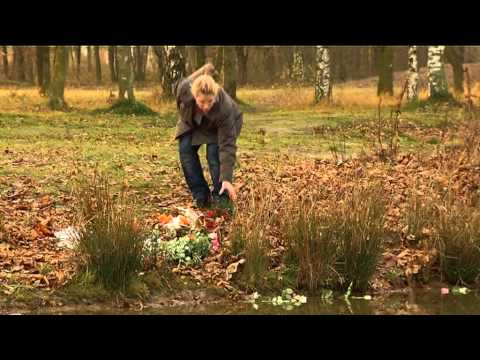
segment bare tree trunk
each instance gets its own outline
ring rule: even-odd
[[[356,78],[358,79],[362,78],[361,69],[361,60],[362,48],[360,47],[355,47],[354,50],[353,64],[354,66],[353,72],[354,72]]]
[[[25,50],[24,55],[25,62],[26,78],[27,82],[33,85],[35,84],[34,67],[34,58],[35,58],[34,54],[33,47],[29,46],[27,46],[23,49]]]
[[[9,72],[8,53],[7,46],[2,46],[2,50],[3,66],[3,71],[6,79],[10,79]]]
[[[55,64],[53,77],[49,92],[49,106],[54,110],[64,110],[68,107],[64,99],[64,91],[67,73],[68,65],[68,48],[65,46],[55,46]]]
[[[223,83],[224,90],[229,94],[232,99],[236,100],[237,76],[237,60],[235,51],[235,47],[231,46],[226,46],[222,49],[224,49],[223,60],[224,60],[223,65],[224,72]]]
[[[158,79],[161,85],[162,89],[166,88],[165,87],[164,84],[165,78],[166,58],[165,50],[163,46],[154,46],[153,49],[156,57],[158,69]]]
[[[427,65],[428,69],[429,91],[429,98],[435,101],[442,100],[446,100],[449,96],[448,89],[448,85],[446,79],[444,67],[444,60],[443,58],[444,54],[445,46],[428,46],[428,60]]]
[[[92,69],[92,53],[91,46],[87,46],[87,70],[89,74],[91,73]]]
[[[317,46],[316,53],[316,67],[315,90],[315,102],[317,103],[324,99],[330,99],[331,95],[330,66],[330,58],[329,49],[324,46]]]
[[[36,56],[37,76],[37,85],[41,88],[43,84],[44,80],[43,79],[43,62],[44,54],[43,56],[44,50],[44,46],[36,46]],[[40,93],[42,92],[40,89]]]
[[[465,46],[446,46],[445,52],[446,60],[452,65],[454,85],[454,89],[455,93],[460,95],[464,93],[464,88],[463,84],[464,80],[464,71],[463,67],[465,55]]]
[[[196,59],[196,67],[197,69],[204,65],[206,61],[205,46],[197,46],[195,47]]]
[[[109,69],[110,68],[111,81],[114,82],[118,81],[118,75],[117,71],[118,67],[117,68],[118,64],[116,53],[116,46],[109,46],[108,49]]]
[[[381,95],[386,93],[393,96],[393,48],[390,46],[382,46],[377,48],[377,54],[378,74],[379,78],[378,83],[377,94]]]
[[[360,50],[360,60],[359,58],[360,65],[359,69],[360,77],[363,78],[367,77],[368,75],[368,47],[362,47]]]
[[[75,47],[76,57],[76,77],[78,81],[80,80],[80,76],[81,56],[81,46],[77,46]]]
[[[408,101],[414,101],[418,99],[418,71],[417,50],[417,46],[410,46],[408,51],[409,67],[408,72],[408,76],[407,97]]]
[[[205,50],[205,46],[187,46],[185,50],[186,54],[185,60],[186,69],[186,73],[192,73],[199,68],[205,64],[206,59]]]
[[[17,81],[23,82],[26,80],[25,71],[24,46],[14,46],[13,49],[13,54],[14,74],[14,79]]]
[[[68,47],[69,57],[69,66],[72,70],[73,73],[75,73],[75,67],[76,69],[75,62],[74,53],[75,48],[74,46],[70,46]],[[68,73],[68,70],[67,71]]]
[[[142,68],[141,59],[141,50],[142,52],[141,46],[133,46],[133,56],[132,60],[133,60],[134,73],[135,81],[141,81],[141,66]]]
[[[118,58],[118,50],[117,46],[114,46],[113,51],[114,49],[114,58],[115,76],[115,81],[118,81],[119,72],[118,69],[119,65]]]
[[[236,46],[235,48],[236,50],[238,62],[238,81],[239,85],[245,85],[247,82],[247,73],[248,51],[248,47],[246,46]]]
[[[145,46],[142,55],[142,81],[146,81],[147,69],[148,59],[149,51],[150,47],[149,46]]]
[[[268,84],[272,83],[273,80],[275,75],[276,67],[275,59],[274,54],[274,48],[271,46],[265,46],[262,48],[263,56],[263,64],[264,73],[266,76],[266,80]]]
[[[46,46],[45,49],[43,63],[43,90],[42,90],[44,94],[47,94],[49,87],[50,89],[51,79],[51,73],[50,56],[51,52],[49,46]]]
[[[140,46],[135,46],[134,49],[134,54],[135,54],[134,58],[135,80],[138,81],[145,81],[145,72],[146,56],[145,49],[146,49],[148,53],[148,47]]]
[[[186,46],[186,50],[185,65],[186,73],[189,74],[193,73],[197,68],[196,53],[196,51],[195,46]]]
[[[102,83],[101,61],[100,58],[99,46],[94,46],[95,67],[96,71],[96,84],[99,85]]]
[[[48,46],[36,46],[37,54],[36,52],[37,73],[38,85],[40,89],[39,91],[41,95],[46,95],[50,85],[50,50]]]
[[[344,59],[344,51],[343,47],[335,46],[331,48],[331,54],[332,74],[332,78],[333,78],[335,82],[344,82],[346,79],[346,77]]]
[[[117,46],[118,68],[118,73],[119,95],[118,97],[119,101],[125,100],[125,93],[127,93],[128,101],[132,103],[135,103],[134,89],[133,87],[135,74],[133,66],[133,59],[131,46]]]
[[[223,57],[224,55],[223,46],[219,46],[218,48],[217,46],[217,51],[214,65],[216,70],[220,75],[223,71]]]
[[[369,65],[368,76],[374,76],[376,73],[375,52],[375,48],[371,46],[370,45],[368,53]]]

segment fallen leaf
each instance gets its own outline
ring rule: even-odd
[[[226,270],[226,279],[227,281],[231,279],[234,273],[236,273],[238,270],[239,265],[243,264],[246,260],[244,259],[242,259],[238,261],[229,265]]]
[[[38,204],[38,208],[41,209],[42,209],[53,204],[54,201],[51,199],[49,195],[44,195],[40,200]]]
[[[41,235],[43,235],[49,237],[54,235],[53,231],[48,228],[44,223],[40,222],[34,227],[35,231]]]

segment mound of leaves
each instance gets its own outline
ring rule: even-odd
[[[151,109],[146,105],[138,101],[121,100],[116,102],[106,109],[98,109],[93,112],[97,114],[104,113],[123,115],[148,116],[157,115],[157,113]]]
[[[450,108],[461,107],[464,105],[450,94],[445,94],[444,96],[440,96],[435,98],[431,98],[413,101],[404,105],[403,109],[407,111],[417,111],[424,112],[431,111],[436,112],[442,107],[448,107]]]

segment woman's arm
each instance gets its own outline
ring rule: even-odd
[[[193,73],[188,77],[188,80],[192,81],[199,77],[199,76],[204,74],[213,75],[214,71],[215,73],[215,68],[213,64],[211,63],[206,63],[206,64]]]

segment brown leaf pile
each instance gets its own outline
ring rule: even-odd
[[[258,158],[246,155],[240,157],[241,166],[236,172],[235,184],[241,184],[237,203],[239,207],[249,196],[256,194],[258,184],[268,184],[272,190],[269,195],[280,204],[285,197],[296,198],[311,195],[324,206],[324,211],[328,211],[333,199],[340,200],[345,193],[356,187],[376,182],[382,187],[388,204],[386,230],[395,238],[403,240],[406,234],[402,231],[405,227],[402,221],[404,215],[406,200],[414,187],[418,194],[428,195],[433,184],[438,188],[450,188],[460,197],[467,197],[477,190],[480,183],[480,164],[460,150],[453,149],[449,152],[440,152],[429,156],[409,154],[399,155],[393,163],[387,163],[375,158],[347,160],[338,164],[327,160],[308,160],[286,155]],[[12,292],[12,284],[19,283],[47,289],[62,285],[71,277],[75,269],[70,250],[57,248],[53,233],[71,224],[73,209],[72,199],[66,196],[55,197],[42,193],[41,186],[27,176],[14,179],[0,178],[3,183],[9,184],[9,190],[0,197],[0,291]],[[229,217],[219,218],[203,224],[206,228],[218,228],[221,241],[220,252],[206,259],[200,268],[176,267],[172,272],[191,277],[200,283],[213,284],[230,292],[236,290],[232,284],[233,275],[241,270],[244,259],[232,256],[228,250]],[[435,255],[423,249],[408,248],[404,241],[391,241],[380,266],[379,277],[390,267],[400,268],[405,276],[410,277],[420,272],[423,267],[435,260]],[[167,219],[159,215],[169,211],[174,214],[176,206],[191,206],[191,199],[178,168],[169,181],[171,188],[170,195],[149,194],[148,202],[156,204],[157,210],[141,221],[151,229]],[[271,256],[275,263],[280,262],[284,250],[275,229],[271,229]],[[376,278],[374,287],[389,287],[386,283],[381,284]]]

